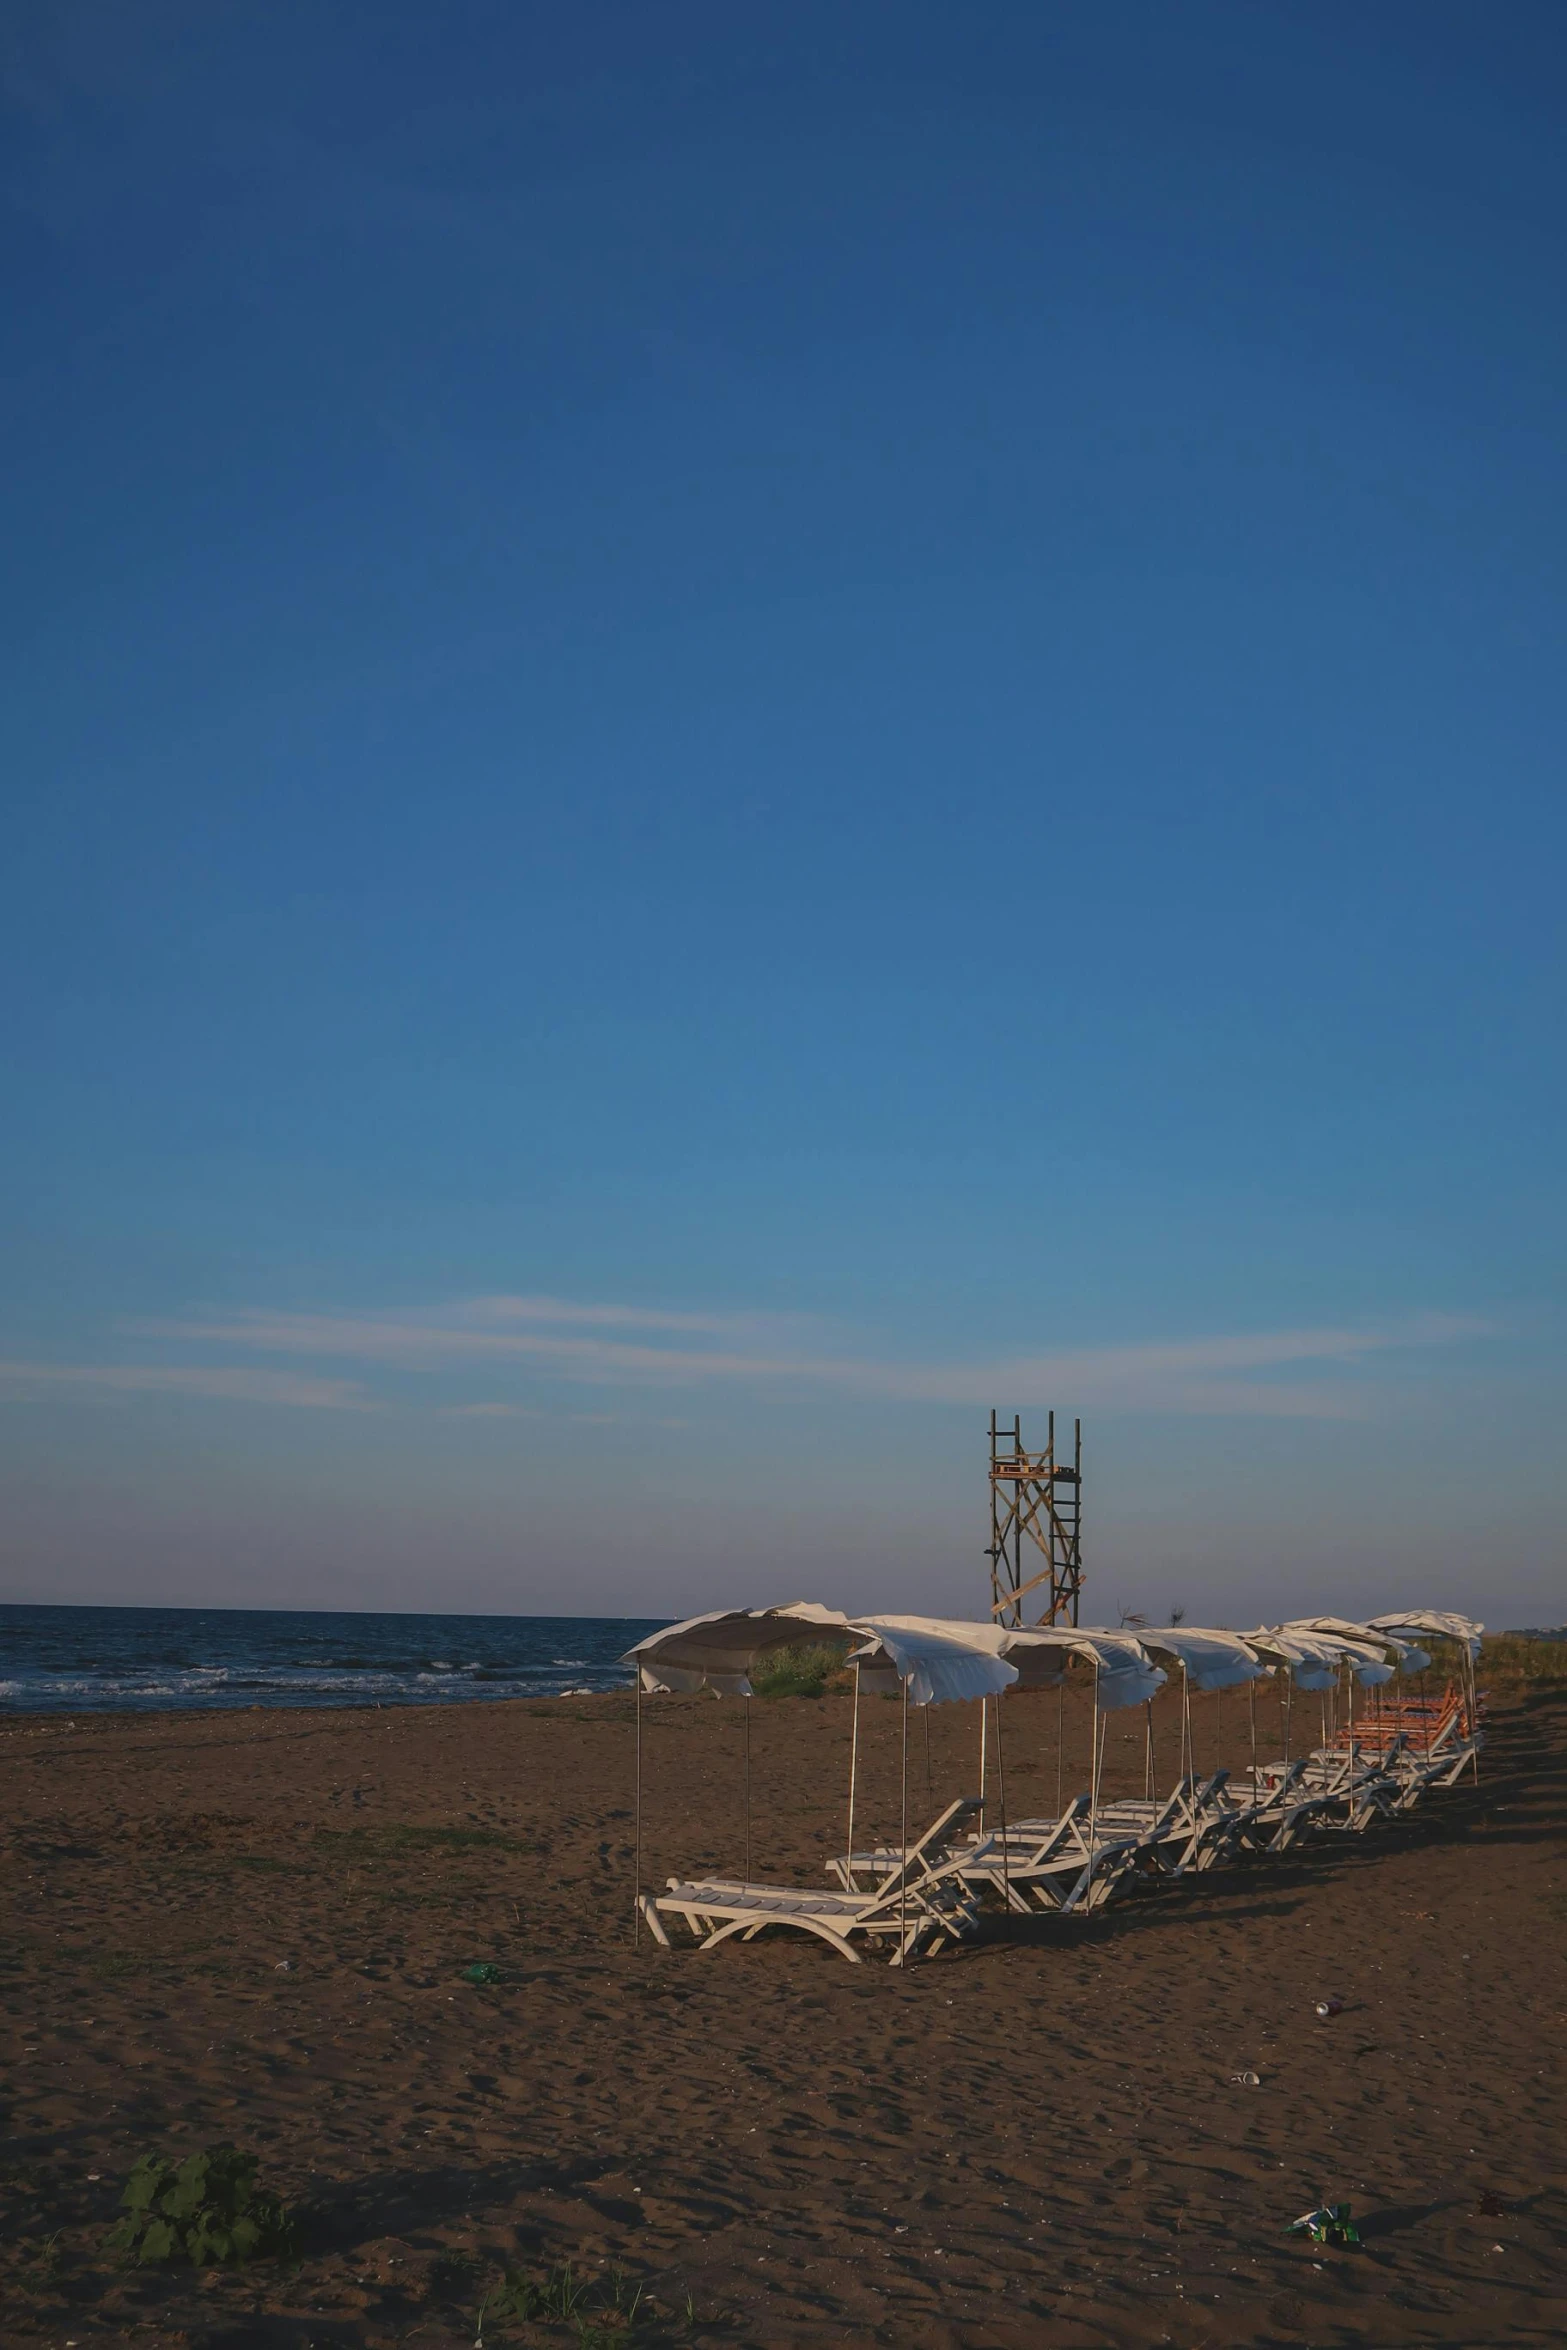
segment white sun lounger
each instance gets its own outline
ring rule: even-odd
[[[1128,1887],[1139,1870],[1158,1871],[1158,1855],[1167,1844],[1182,1845],[1189,1835],[1190,1783],[1183,1781],[1161,1804],[1093,1805],[1088,1794],[1080,1794],[1057,1820],[1022,1820],[991,1839],[991,1849],[957,1861],[966,1883],[1001,1894],[1008,1907],[1016,1911],[1044,1910],[1062,1916],[1100,1909]]]
[[[1453,1787],[1476,1759],[1483,1741],[1480,1732],[1466,1730],[1456,1712],[1441,1723],[1424,1744],[1408,1738],[1402,1739],[1396,1752],[1390,1751],[1390,1768],[1401,1789],[1397,1809],[1408,1810],[1428,1791]]]
[[[1190,1776],[1182,1779],[1162,1804],[1142,1799],[1118,1799],[1099,1806],[1097,1821],[1100,1831],[1112,1837],[1119,1832],[1136,1832],[1139,1838],[1138,1863],[1146,1873],[1172,1878],[1213,1867],[1228,1856],[1237,1828],[1232,1808],[1224,1799],[1229,1774],[1221,1769],[1202,1782]]]
[[[961,1879],[953,1854],[954,1839],[981,1811],[978,1797],[955,1801],[868,1892],[849,1887],[831,1892],[711,1879],[688,1882],[672,1878],[665,1894],[639,1896],[640,1911],[658,1943],[670,1947],[664,1920],[679,1917],[708,1951],[734,1936],[750,1941],[771,1925],[788,1926],[818,1936],[853,1964],[861,1959],[852,1937],[894,1942],[890,1963],[900,1965],[971,1935],[978,1921],[979,1902]]]
[[[1134,1865],[1145,1838],[1134,1830],[1104,1831],[1096,1822],[1091,1832],[1086,1796],[1081,1810],[1071,1811],[1056,1822],[1023,1822],[1005,1837],[1005,1866],[999,1849],[978,1856],[963,1868],[966,1882],[999,1892],[1014,1911],[1040,1910],[1063,1916],[1097,1911],[1115,1897]]]
[[[1239,1847],[1261,1854],[1285,1852],[1320,1823],[1331,1806],[1331,1796],[1305,1780],[1310,1758],[1303,1756],[1291,1761],[1260,1765],[1254,1779],[1250,1774],[1228,1780],[1222,1794],[1233,1820],[1232,1849]]]
[[[979,1835],[955,1851],[950,1867],[971,1892],[998,1895],[1011,1911],[1030,1914],[1040,1909],[1061,1913],[1101,1906],[1140,1840],[1135,1834],[1089,1835],[1090,1797],[1084,1792],[1054,1821],[1025,1821]],[[901,1857],[897,1847],[885,1846],[831,1859],[826,1868],[846,1887],[863,1877],[881,1881],[897,1872]]]
[[[1226,1775],[1220,1771],[1203,1783],[1184,1777],[1163,1801],[1117,1800],[1095,1806],[1085,1791],[1057,1819],[1016,1821],[986,1837],[983,1849],[957,1853],[955,1865],[967,1885],[999,1897],[1012,1912],[1066,1915],[1099,1909],[1143,1879],[1177,1876],[1212,1865],[1227,1852],[1233,1833],[1231,1816],[1221,1797]],[[854,1871],[872,1875],[897,1865],[895,1848],[853,1856]],[[844,1880],[845,1865],[829,1863]]]
[[[1355,1746],[1317,1748],[1301,1760],[1296,1783],[1303,1793],[1319,1799],[1310,1824],[1323,1832],[1362,1833],[1376,1821],[1392,1816],[1400,1789],[1388,1757],[1363,1753]],[[1263,1777],[1284,1766],[1263,1766]]]

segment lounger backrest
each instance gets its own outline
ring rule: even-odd
[[[1077,1831],[1092,1802],[1087,1791],[1076,1796],[1057,1820],[1050,1824],[1042,1838],[1032,1846],[1024,1846],[1016,1855],[1017,1866],[1025,1870],[1042,1866],[1054,1857],[1063,1843],[1081,1841]],[[1012,1857],[1011,1842],[1009,1838],[1009,1861]]]
[[[906,1856],[905,1869],[916,1875],[926,1873],[947,1855],[958,1830],[979,1814],[983,1807],[982,1799],[975,1797],[955,1800],[910,1848]]]
[[[1145,1835],[1150,1839],[1164,1834],[1170,1827],[1183,1819],[1193,1798],[1195,1782],[1189,1777],[1184,1777],[1175,1787],[1161,1805]]]
[[[956,1799],[907,1851],[902,1860],[883,1881],[875,1902],[868,1904],[867,1912],[896,1907],[902,1894],[929,1879],[948,1858],[959,1830],[979,1814],[983,1807],[980,1797]]]

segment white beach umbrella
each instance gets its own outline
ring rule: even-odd
[[[1348,1666],[1355,1681],[1363,1687],[1375,1687],[1389,1680],[1397,1670],[1400,1644],[1389,1635],[1341,1618],[1327,1616],[1290,1620],[1278,1628],[1286,1635],[1299,1635],[1337,1652],[1340,1663]]]
[[[1248,1637],[1229,1630],[1182,1626],[1138,1627],[1137,1640],[1152,1656],[1170,1658],[1181,1666],[1190,1690],[1209,1692],[1242,1685],[1267,1677],[1270,1667],[1260,1659]]]
[[[996,1696],[1019,1679],[1017,1665],[999,1652],[962,1636],[968,1628],[957,1623],[905,1617],[868,1616],[853,1619],[851,1628],[866,1635],[863,1644],[852,1652],[848,1661],[860,1667],[864,1688],[873,1693],[895,1694],[903,1687],[915,1706]],[[989,1630],[976,1624],[974,1632]]]
[[[992,1627],[916,1617],[849,1616],[816,1603],[797,1602],[771,1608],[720,1611],[669,1626],[637,1643],[622,1660],[637,1667],[642,1687],[651,1692],[691,1692],[707,1686],[720,1695],[751,1696],[750,1671],[760,1657],[815,1633],[844,1635],[851,1643],[844,1660],[862,1668],[866,1687],[895,1693],[904,1688],[914,1705],[965,1700],[999,1693],[1018,1679],[1017,1668],[986,1638]]]
[[[1481,1651],[1485,1627],[1479,1622],[1454,1612],[1415,1608],[1378,1616],[1367,1620],[1369,1628],[1390,1633],[1400,1638],[1410,1634],[1455,1641],[1466,1649],[1472,1659]]]
[[[1167,1676],[1148,1654],[1137,1636],[1122,1632],[1103,1632],[1067,1626],[1010,1627],[986,1621],[893,1615],[856,1619],[867,1626],[916,1629],[995,1656],[1012,1666],[1018,1691],[1058,1687],[1074,1666],[1098,1672],[1101,1704],[1103,1710],[1142,1703],[1160,1688]]]
[[[759,1656],[818,1634],[844,1634],[853,1630],[847,1617],[818,1603],[799,1601],[774,1607],[716,1611],[664,1627],[635,1644],[620,1661],[637,1668],[640,1687],[651,1693],[690,1693],[707,1687],[722,1695],[751,1696],[749,1672]]]
[[[1336,1686],[1343,1663],[1343,1649],[1336,1643],[1293,1625],[1286,1627],[1258,1627],[1243,1636],[1258,1655],[1284,1666],[1290,1683],[1305,1691],[1325,1690]]]
[[[1097,1790],[1101,1716],[1108,1711],[1147,1702],[1167,1678],[1133,1635],[1123,1632],[1101,1632],[1069,1626],[1014,1627],[980,1620],[878,1615],[858,1621],[890,1638],[909,1633],[957,1643],[965,1650],[985,1653],[1005,1664],[1018,1691],[1057,1688],[1063,1695],[1069,1675],[1086,1671],[1093,1676],[1092,1783]],[[982,1708],[978,1785],[983,1799],[988,1788],[989,1708]],[[1001,1714],[998,1702],[995,1721],[996,1754],[1004,1791]],[[1062,1766],[1063,1715],[1057,1717],[1058,1798]]]

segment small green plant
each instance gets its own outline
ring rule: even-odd
[[[484,2350],[485,2326],[554,2321],[570,2326],[581,2350],[617,2350],[629,2333],[654,2318],[654,2304],[617,2264],[598,2282],[576,2275],[569,2262],[556,2265],[541,2281],[510,2272],[484,2297],[477,2314],[475,2350]]]
[[[132,2167],[121,2200],[122,2215],[106,2239],[108,2248],[143,2266],[187,2262],[194,2266],[237,2265],[253,2259],[290,2253],[294,2245],[293,2222],[281,2200],[255,2188],[257,2158],[224,2144],[190,2156],[177,2165],[162,2156],[145,2155]]]
[[[755,1661],[749,1676],[754,1693],[762,1698],[820,1697],[843,1668],[843,1657],[839,1649],[825,1643],[804,1643],[773,1648]]]
[[[478,2312],[476,2336],[481,2344],[486,2321],[529,2321],[536,2318],[573,2319],[586,2295],[587,2283],[575,2278],[569,2262],[555,2266],[542,2282],[509,2272],[485,2297]]]
[[[20,2271],[13,2275],[13,2283],[29,2297],[40,2291],[56,2277],[63,2262],[58,2239],[63,2231],[57,2230],[42,2242],[23,2236],[17,2248],[21,2256]]]
[[[608,2270],[604,2286],[608,2299],[605,2313],[610,2327],[629,2330],[638,2324],[645,2314],[650,2314],[652,2305],[641,2286],[634,2283],[618,2263],[613,2263]]]

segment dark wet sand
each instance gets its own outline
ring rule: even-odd
[[[1566,1699],[1520,1696],[1494,1713],[1481,1786],[1431,1800],[1406,1826],[1185,1884],[1092,1922],[1049,1925],[897,1975],[790,1936],[670,1957],[631,1943],[631,1702],[623,1698],[423,1710],[12,1720],[0,1732],[0,2337],[8,2344],[208,2344],[232,2350],[471,2344],[480,2294],[504,2270],[621,2261],[664,2313],[647,2337],[708,2342],[1017,2345],[1556,2344],[1567,2334],[1567,2141],[1560,2090],[1567,1994]],[[301,2264],[215,2277],[122,2272],[99,2249],[132,2158],[227,2139],[248,2147],[304,2214]],[[741,1857],[741,1708],[701,1699],[649,1703],[645,1880]],[[813,1880],[841,1835],[850,1707],[833,1698],[754,1706],[755,1869]],[[1053,1806],[1056,1703],[1007,1701],[1009,1809]],[[974,1709],[935,1711],[928,1801],[922,1722],[912,1736],[913,1811],[924,1816],[974,1780]],[[867,1830],[896,1828],[898,1707],[867,1705]],[[1358,2255],[1287,2238],[1288,2220],[1322,2198],[1350,2200],[1367,2239]],[[1198,1704],[1198,1759],[1243,1760],[1246,1706]],[[1110,1747],[1122,1786],[1141,1785],[1141,1720]],[[1072,1710],[1066,1785],[1082,1779],[1087,1715]],[[500,1988],[469,1988],[459,1970],[483,1957],[507,1968]],[[1162,1725],[1161,1784],[1174,1775],[1173,1710]],[[572,2336],[490,2327],[495,2343]],[[1345,2011],[1322,2025],[1313,2004],[1331,1991]],[[1262,1745],[1279,1747],[1271,1697]]]

